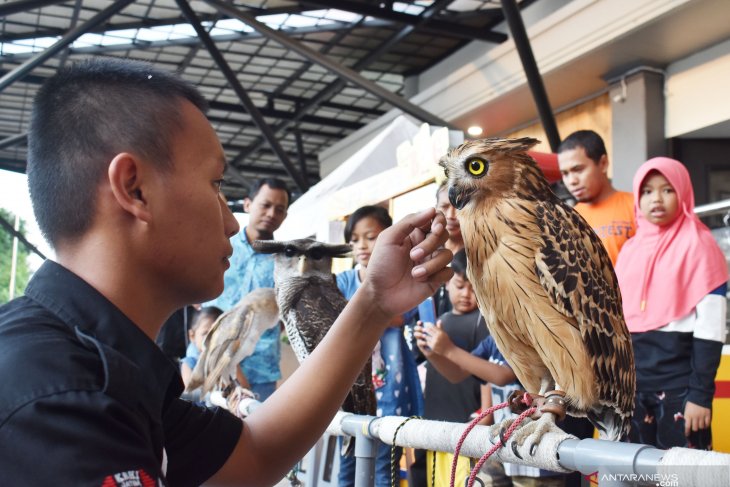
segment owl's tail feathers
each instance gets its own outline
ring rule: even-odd
[[[629,431],[631,424],[631,412],[617,411],[614,407],[608,406],[600,406],[587,412],[587,417],[592,424],[598,429],[599,439],[613,441],[627,441]]]
[[[377,404],[374,390],[372,374],[372,365],[370,360],[368,360],[347,395],[342,405],[343,411],[350,412],[354,414],[374,416],[377,414]],[[347,435],[343,437],[341,452],[341,456],[353,456],[355,448],[355,438]]]
[[[342,410],[354,414],[375,416],[377,413],[377,405],[372,376],[372,367],[369,360],[356,379],[346,397],[342,405]]]
[[[207,373],[204,379],[202,390],[202,393],[205,394],[213,390],[221,380],[226,378],[221,377],[224,370],[226,370],[231,359],[231,356],[221,356],[216,363],[214,368]]]

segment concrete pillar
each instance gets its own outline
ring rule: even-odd
[[[608,80],[610,89],[609,93],[612,105],[612,146],[610,151],[613,168],[613,186],[620,190],[631,192],[633,177],[639,166],[650,158],[667,154],[665,131],[664,72],[658,69],[649,67],[638,67]]]

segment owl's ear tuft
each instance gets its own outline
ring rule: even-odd
[[[257,252],[262,253],[267,253],[267,254],[280,252],[286,245],[286,243],[274,240],[255,240],[251,243],[251,247]]]
[[[348,244],[338,244],[336,245],[329,245],[328,252],[332,257],[346,257],[350,255],[352,251],[352,247]]]
[[[506,152],[523,152],[527,151],[533,147],[540,142],[539,140],[534,138],[528,137],[521,137],[523,138],[509,139],[505,139],[505,147]]]

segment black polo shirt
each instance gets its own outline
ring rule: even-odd
[[[241,433],[242,422],[224,410],[201,408],[179,398],[183,388],[178,369],[144,333],[107,299],[80,278],[55,262],[46,261],[33,277],[26,290],[26,295],[0,307],[0,486],[95,486],[200,485],[223,465],[235,446]]]

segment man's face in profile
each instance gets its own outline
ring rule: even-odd
[[[204,114],[190,103],[181,101],[181,129],[174,135],[171,145],[172,170],[168,172],[152,172],[150,187],[147,197],[155,214],[154,225],[148,225],[151,235],[145,270],[156,275],[166,285],[166,290],[185,302],[198,302],[215,297],[223,291],[223,274],[229,266],[228,258],[232,255],[232,247],[229,239],[238,232],[239,227],[220,191],[220,184],[225,172],[225,156],[218,138]]]

